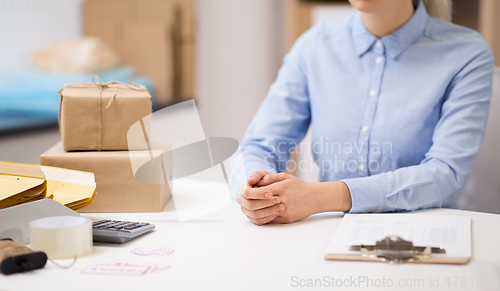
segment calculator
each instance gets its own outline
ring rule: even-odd
[[[93,242],[120,243],[118,244],[125,243],[129,241],[153,230],[155,227],[153,224],[142,222],[121,221],[115,220],[102,220],[93,222],[92,226],[93,232]]]

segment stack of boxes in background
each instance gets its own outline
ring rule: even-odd
[[[88,36],[94,36],[104,41],[118,52],[123,64],[135,66],[137,74],[151,78],[155,85],[154,96],[156,105],[162,106],[193,98],[195,94],[194,69],[195,64],[194,23],[194,13],[193,0],[85,0],[83,8],[84,34]]]
[[[284,54],[288,53],[292,46],[298,38],[310,28],[322,19],[329,17],[343,17],[356,12],[355,8],[351,6],[348,0],[282,0],[284,12],[283,21],[284,19]]]
[[[146,143],[150,125],[149,116],[152,112],[152,97],[145,87],[117,84],[102,88],[94,84],[68,84],[61,90],[60,111],[60,131],[62,141],[41,155],[41,165],[52,166],[95,173],[96,187],[97,194],[92,204],[80,211],[85,212],[157,212],[161,211],[171,196],[168,184],[142,184],[135,180],[131,162],[131,156],[148,161],[151,155],[158,156],[169,150],[170,145],[165,145],[157,152],[150,152]],[[130,127],[138,122],[142,125],[144,135],[142,140],[129,140],[127,136]]]

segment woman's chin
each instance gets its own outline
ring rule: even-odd
[[[378,11],[382,9],[387,5],[391,5],[390,1],[395,1],[393,0],[349,0],[349,1],[355,9],[361,12],[366,13],[373,13]]]

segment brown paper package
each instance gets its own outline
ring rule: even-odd
[[[60,118],[60,132],[65,151],[123,150],[147,149],[144,143],[127,145],[127,132],[133,124],[152,113],[152,98],[148,91],[137,91],[125,89],[105,88],[102,92],[97,88],[66,88],[61,91]],[[145,129],[149,131],[149,124],[145,124]],[[110,99],[116,94],[111,103]]]
[[[53,166],[76,170],[85,171],[94,173],[97,186],[96,190],[97,194],[93,202],[90,206],[77,210],[82,212],[160,212],[164,207],[171,196],[170,188],[168,184],[143,184],[135,180],[129,156],[129,153],[138,154],[149,157],[149,151],[135,151],[131,152],[125,151],[81,152],[65,152],[60,142],[46,152],[41,155],[41,164],[47,166]],[[170,149],[170,145],[163,147],[163,152]],[[170,173],[172,169],[166,169]],[[155,152],[155,155],[160,154]]]

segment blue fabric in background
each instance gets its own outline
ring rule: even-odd
[[[132,83],[146,86],[150,92],[153,88],[153,84],[149,79],[135,76],[133,67],[123,67],[117,69],[95,73],[84,74],[54,73],[43,72],[32,70],[13,72],[0,77],[0,111],[30,111],[42,113],[48,113],[57,116],[58,112],[59,96],[57,91],[68,83],[92,83],[92,76],[97,74],[103,83],[113,80]]]
[[[151,93],[154,88],[151,80],[147,78],[135,76],[135,70],[131,67],[121,67],[116,69],[96,73],[80,74],[43,72],[32,69],[26,69],[5,73],[0,76],[0,130],[21,126],[25,127],[39,119],[45,121],[50,120],[57,121],[59,102],[59,94],[56,92],[66,84],[71,83],[92,83],[92,76],[97,75],[102,82],[114,81],[129,82],[134,84],[146,86]]]

